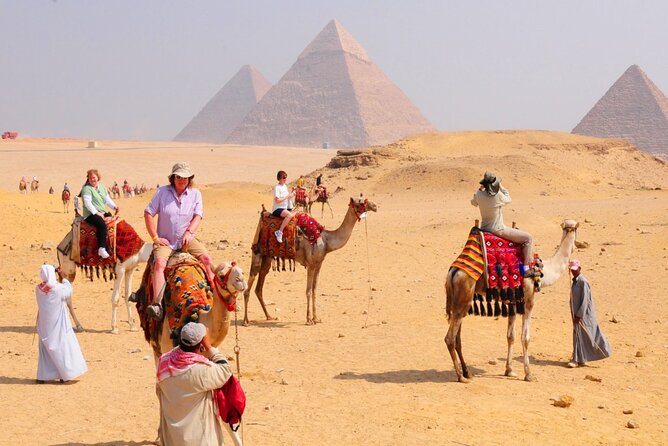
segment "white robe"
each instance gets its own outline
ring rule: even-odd
[[[39,340],[39,358],[37,374],[37,379],[43,381],[61,379],[66,381],[74,379],[87,371],[87,366],[71,324],[66,300],[72,295],[72,285],[64,278],[62,283],[56,283],[47,294],[38,287],[36,289],[36,298],[39,310],[37,325]]]

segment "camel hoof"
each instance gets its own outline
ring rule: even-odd
[[[245,328],[246,327],[250,326],[250,324],[248,320],[244,320],[242,324]]]
[[[76,332],[79,333],[84,332],[84,327],[80,325],[77,325],[75,329]]]
[[[510,377],[517,377],[517,373],[511,370],[507,370],[506,369],[505,376]]]
[[[138,327],[134,326],[131,326],[130,329],[131,332],[135,332],[139,331]]]
[[[306,325],[315,325],[315,322],[312,320],[307,320],[306,323]]]
[[[466,384],[470,383],[470,379],[467,378],[462,376],[463,377],[459,377],[458,380],[461,383]]]
[[[109,332],[112,334],[119,334],[119,330],[116,328],[111,328],[113,329]]]
[[[322,323],[322,320],[319,318],[317,318],[313,320],[314,325],[315,324],[318,323]]]
[[[527,382],[537,382],[537,380],[534,375],[529,374],[525,376],[524,380]]]

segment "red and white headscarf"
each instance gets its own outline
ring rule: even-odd
[[[55,286],[57,282],[56,278],[56,274],[54,266],[49,264],[42,265],[40,270],[40,274],[42,281],[38,286],[39,289],[46,294]]]

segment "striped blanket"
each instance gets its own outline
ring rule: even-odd
[[[470,232],[464,248],[462,252],[457,259],[453,262],[451,266],[460,269],[468,274],[473,279],[477,281],[483,273],[485,265],[484,262],[483,251],[479,237],[480,229],[473,227]]]

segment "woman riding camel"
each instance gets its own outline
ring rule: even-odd
[[[105,259],[110,256],[107,250],[107,226],[104,217],[111,217],[110,213],[106,212],[106,206],[115,210],[115,214],[118,214],[120,209],[111,198],[104,185],[100,182],[101,176],[97,169],[91,169],[87,171],[87,180],[80,193],[83,201],[83,217],[85,221],[95,227],[98,246],[98,256]]]
[[[487,171],[480,183],[480,187],[474,194],[470,204],[480,207],[481,219],[481,228],[483,231],[490,232],[500,237],[523,245],[524,264],[528,266],[533,262],[533,255],[532,236],[528,233],[514,228],[510,228],[504,225],[502,211],[502,207],[511,202],[511,198],[508,190],[501,186],[501,178],[497,177],[493,172]]]
[[[187,252],[202,261],[208,280],[213,284],[214,274],[211,268],[212,259],[204,245],[194,237],[203,217],[203,206],[201,192],[193,187],[194,175],[186,162],[180,162],[173,165],[172,172],[168,177],[170,185],[159,188],[145,209],[144,216],[146,228],[154,243],[153,254],[155,259],[153,269],[153,301],[147,308],[147,315],[159,320],[162,316],[161,292],[165,283],[164,271],[170,256],[176,250]],[[154,216],[158,216],[157,226]]]
[[[286,186],[287,174],[285,171],[280,170],[277,174],[278,183],[274,186],[272,196],[273,200],[272,215],[283,219],[279,229],[275,231],[275,237],[279,243],[283,243],[283,231],[292,218],[292,207],[291,200],[296,195],[294,191],[290,192]]]

